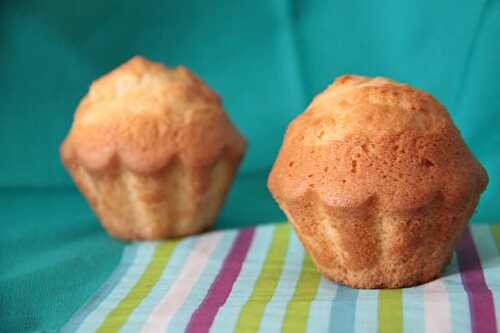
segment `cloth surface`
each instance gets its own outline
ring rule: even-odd
[[[90,0],[79,2],[53,0],[49,1],[0,1],[0,225],[0,332],[57,331],[119,264],[123,244],[107,236],[61,166],[57,149],[70,128],[73,112],[91,81],[137,54],[173,66],[181,64],[189,67],[219,93],[232,120],[249,141],[248,153],[225,206],[217,221],[217,229],[283,220],[282,215],[266,190],[266,175],[274,160],[288,122],[302,112],[313,96],[325,88],[336,76],[346,73],[387,76],[427,90],[445,104],[472,150],[490,172],[490,184],[472,221],[486,223],[500,220],[496,202],[500,194],[500,98],[500,56],[500,1],[481,0],[458,4],[454,1],[325,1],[257,0],[253,1],[203,0],[166,1]]]
[[[0,222],[4,224],[0,237],[0,332],[57,332],[60,328],[104,282],[120,261],[122,250],[126,243],[115,240],[108,236],[90,210],[82,197],[76,190],[69,188],[25,188],[21,189],[0,189]],[[217,229],[283,220],[284,216],[274,203],[266,189],[266,173],[256,173],[241,176],[236,180],[216,223]],[[241,216],[235,216],[235,212],[240,212]]]
[[[63,328],[62,332],[184,332],[280,332],[409,332],[496,332],[500,325],[500,225],[477,224],[466,230],[450,264],[440,279],[412,288],[385,290],[356,290],[327,281],[316,270],[289,224],[277,224],[243,229],[213,232],[176,241],[135,243],[124,248],[120,264],[106,282]]]

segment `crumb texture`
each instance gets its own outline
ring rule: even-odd
[[[294,120],[289,126],[280,152],[269,177],[268,186],[321,271],[333,280],[357,287],[369,288],[406,286],[428,281],[436,277],[449,258],[454,247],[488,182],[487,174],[466,146],[445,108],[426,92],[383,78],[370,78],[346,75],[341,77],[315,98],[305,112]]]

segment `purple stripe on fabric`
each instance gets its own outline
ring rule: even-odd
[[[468,297],[471,316],[471,324],[473,332],[497,332],[497,329],[493,296],[491,292],[486,284],[481,265],[479,256],[469,229],[467,227],[459,244],[457,254],[461,277]]]
[[[189,333],[203,333],[208,332],[220,307],[225,303],[239,274],[253,239],[255,231],[254,227],[241,230],[235,240],[229,253],[226,257],[221,268],[203,301],[198,308],[192,315],[186,330]]]

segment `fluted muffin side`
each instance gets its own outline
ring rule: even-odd
[[[68,165],[68,169],[80,191],[84,194],[91,207],[105,228],[112,236],[127,240],[144,240],[172,238],[193,234],[203,231],[211,226],[223,202],[235,174],[237,167],[234,160],[222,159],[213,166],[196,169],[185,168],[180,161],[174,161],[159,172],[149,175],[136,174],[128,171],[104,172],[88,170],[78,165]]]

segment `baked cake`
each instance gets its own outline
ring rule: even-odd
[[[126,63],[94,82],[89,91],[78,106],[70,132],[61,147],[62,161],[101,222],[111,235],[125,240],[160,239],[193,234],[208,228],[212,225],[245,151],[245,141],[223,110],[221,101],[217,94],[184,67],[168,68],[140,57],[134,57]]]
[[[430,95],[418,89],[383,78],[371,78],[347,75],[340,77],[322,93],[316,96],[305,112],[296,118],[289,126],[282,147],[269,177],[268,186],[274,197],[293,225],[306,250],[310,254],[318,269],[331,280],[357,288],[395,288],[415,285],[435,279],[450,259],[454,248],[469,220],[488,181],[486,172],[467,147],[445,108]]]

